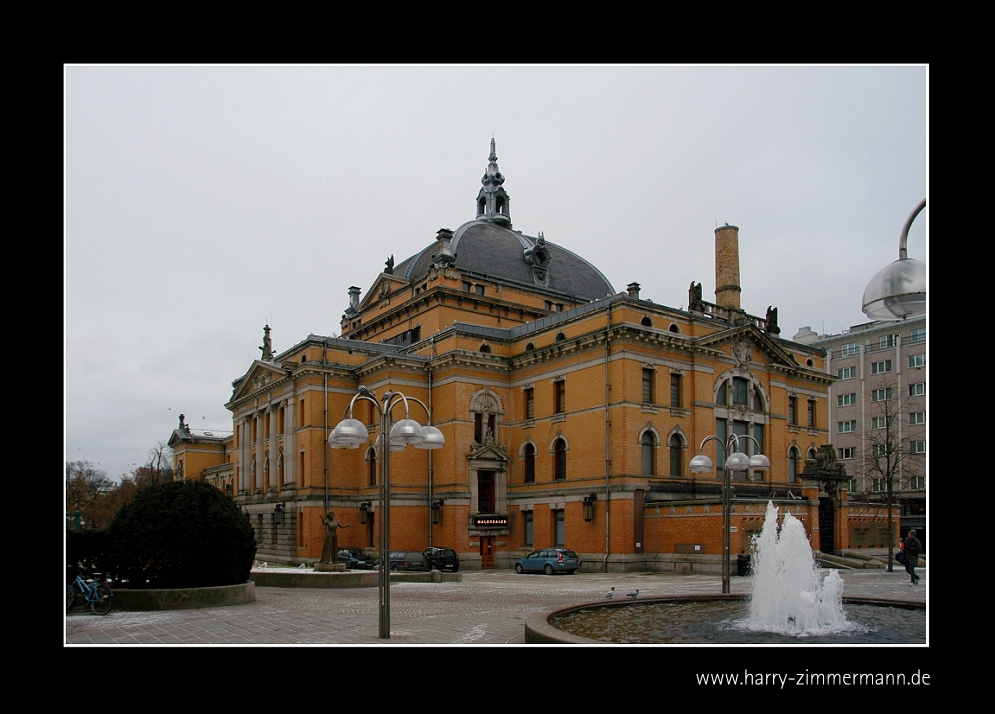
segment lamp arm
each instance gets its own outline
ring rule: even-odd
[[[926,199],[924,198],[912,212],[905,223],[900,237],[899,252],[899,259],[903,260],[907,259],[907,244],[908,236],[912,223],[918,215],[926,206]]]
[[[431,425],[431,413],[425,403],[414,397],[410,397],[397,392],[397,396],[403,400],[405,405],[405,418],[409,418],[409,412],[408,401],[416,402],[418,404],[422,406],[425,411],[428,418],[428,424]],[[395,402],[390,406],[392,407],[399,402]]]
[[[357,399],[364,400],[371,402],[377,407],[378,411],[381,411],[380,406],[374,398],[371,398],[369,391],[365,387],[361,386],[360,388],[360,392],[355,395],[351,400],[342,417],[352,419],[353,417],[353,405]]]
[[[709,435],[704,438],[701,443],[699,447],[699,454],[703,453],[703,447],[709,440],[713,440],[718,441],[722,443],[721,439],[715,435]]]

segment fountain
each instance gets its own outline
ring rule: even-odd
[[[906,644],[925,641],[925,607],[920,603],[893,603],[848,601],[846,613],[843,606],[843,581],[836,570],[823,571],[817,567],[803,524],[787,512],[779,525],[774,503],[768,502],[763,529],[754,541],[752,595],[676,596],[640,602],[593,604],[571,608],[549,615],[546,634],[537,634],[539,625],[525,636],[530,641],[674,643],[679,644],[723,643],[727,644],[806,643],[881,643]],[[921,617],[912,616],[907,608],[920,609]],[[565,636],[557,641],[556,631]]]
[[[748,618],[737,626],[744,630],[800,635],[853,630],[856,626],[848,621],[842,607],[843,582],[837,571],[831,569],[823,579],[816,564],[803,524],[788,512],[778,529],[777,511],[772,502],[768,502],[763,529],[754,542],[754,578]]]

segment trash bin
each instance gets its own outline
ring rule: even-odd
[[[751,555],[744,553],[737,556],[737,575],[742,576],[747,576],[751,574]]]

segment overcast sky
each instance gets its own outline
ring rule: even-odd
[[[643,299],[686,308],[689,282],[701,281],[704,299],[714,301],[714,228],[727,222],[740,228],[742,306],[761,317],[769,304],[778,307],[781,336],[790,339],[803,325],[830,334],[866,321],[860,309],[862,293],[872,275],[898,257],[899,232],[910,213],[928,193],[928,67],[905,66],[66,66],[65,79],[65,458],[89,460],[115,478],[146,462],[149,448],[168,438],[181,412],[194,428],[229,430],[231,385],[259,357],[263,325],[269,322],[277,354],[314,334],[337,335],[351,284],[368,289],[392,253],[397,263],[431,243],[440,227],[454,228],[475,217],[475,203],[493,135],[516,229],[564,246],[598,266],[619,293],[631,281],[641,282]],[[927,261],[929,207],[913,222],[908,256]]]

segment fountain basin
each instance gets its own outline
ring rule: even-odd
[[[749,594],[716,594],[712,595],[689,595],[642,599],[637,601],[600,601],[534,614],[526,620],[525,641],[532,644],[797,644],[862,644],[867,643],[926,644],[926,607],[924,602],[870,598],[842,598],[848,617],[858,624],[854,631],[800,636],[735,628],[735,623],[748,617]]]

